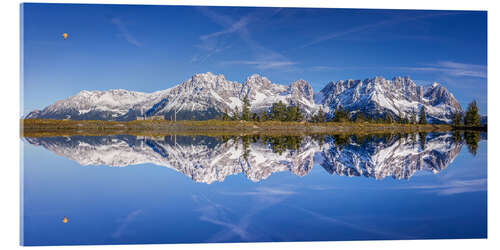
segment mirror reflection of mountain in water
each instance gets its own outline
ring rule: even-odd
[[[404,135],[348,136],[284,136],[280,137],[262,136],[220,137],[195,136],[139,137],[125,135],[115,136],[86,136],[26,138],[29,143],[41,146],[59,155],[75,161],[82,165],[101,165],[119,167],[148,163],[171,168],[184,174],[196,182],[212,183],[216,181],[222,182],[229,175],[243,174],[249,179],[255,182],[265,179],[273,173],[287,171],[299,176],[305,176],[311,171],[315,162],[331,174],[350,176],[362,176],[381,179],[389,176],[398,179],[408,179],[418,171],[429,171],[436,173],[446,168],[460,151],[463,145],[467,143],[469,150],[476,148],[480,137],[479,133],[465,135],[448,133],[421,133]]]

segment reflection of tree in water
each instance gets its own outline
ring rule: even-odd
[[[426,149],[425,148],[426,140],[427,133],[425,132],[420,132],[418,133],[420,145],[422,150]]]
[[[400,139],[405,138],[404,134],[399,133],[399,134],[382,133],[380,134],[373,134],[365,135],[367,134],[362,135],[358,134],[343,134],[333,135],[329,137],[332,138],[335,145],[337,147],[341,150],[346,146],[350,144],[364,144],[368,142],[375,141],[386,143],[392,142],[395,138]]]
[[[243,148],[243,156],[246,160],[248,158],[250,151],[249,147],[251,143],[256,143],[258,142],[262,144],[270,145],[271,149],[272,149],[273,153],[277,153],[281,155],[284,151],[290,150],[299,151],[301,142],[303,138],[300,136],[275,136],[253,135],[246,136],[238,136],[241,140]],[[236,137],[227,137],[227,136],[222,139],[224,143],[230,140]]]
[[[249,136],[243,136],[241,137],[243,148],[243,157],[244,159],[248,159],[248,156],[250,152],[249,147],[250,143]]]
[[[479,140],[479,132],[475,131],[467,131],[469,132],[464,132],[464,138],[467,145],[468,150],[471,154],[475,156],[477,153],[478,144]]]
[[[311,138],[316,141],[317,141],[319,146],[322,148],[327,138],[327,135],[323,134],[313,134],[315,135],[311,135]]]
[[[367,135],[351,134],[321,135],[312,135],[311,138],[319,143],[320,147],[325,142],[330,140],[341,150],[345,147],[353,143],[362,145],[372,141],[377,141],[385,143],[389,143],[395,140],[402,140],[406,143],[410,143],[415,144],[419,143],[422,150],[425,150],[427,141],[427,132],[420,132],[418,133],[398,133],[392,134],[388,133],[382,134],[371,134]],[[247,159],[250,153],[250,143],[259,143],[269,145],[273,152],[280,155],[288,150],[296,151],[300,151],[301,143],[303,140],[303,136],[277,136],[255,135],[248,135],[246,136],[222,136],[221,140],[225,143],[231,140],[241,140],[243,148],[243,152],[242,156]],[[464,141],[467,145],[468,149],[471,154],[476,155],[480,137],[478,132],[474,131],[470,131],[462,133],[458,131],[452,132],[452,138],[454,143],[460,143]],[[238,144],[235,144],[236,149]]]
[[[455,143],[459,143],[465,141],[466,144],[469,152],[470,153],[475,156],[477,154],[478,144],[478,143],[480,139],[480,132],[478,131],[468,131],[462,132],[458,131],[454,131],[453,134],[453,140]]]
[[[340,135],[333,135],[333,141],[338,148],[342,149],[343,147],[348,145],[350,140],[349,137],[351,136],[342,134]]]
[[[265,140],[266,143],[270,144],[272,149],[274,153],[277,153],[281,155],[284,151],[289,150],[293,150],[297,151],[300,149],[300,145],[302,140],[302,136],[273,136],[271,137],[266,137]]]
[[[453,134],[453,141],[456,143],[458,143],[462,141],[463,139],[461,133],[458,131],[454,131]]]

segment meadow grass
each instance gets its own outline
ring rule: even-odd
[[[319,123],[303,122],[292,122],[270,121],[261,122],[249,121],[228,121],[216,120],[194,121],[184,120],[180,121],[154,120],[112,121],[90,120],[63,120],[41,119],[21,119],[21,136],[33,137],[46,136],[94,135],[109,135],[118,134],[141,135],[171,135],[175,134],[180,135],[245,135],[254,134],[287,135],[324,134],[349,133],[355,133],[359,134],[370,133],[397,133],[449,131],[453,128],[449,125],[443,125],[429,124],[425,125],[413,124],[381,123],[328,122]]]

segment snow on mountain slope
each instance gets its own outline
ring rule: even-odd
[[[223,142],[212,137],[189,137],[185,136],[154,138],[127,136],[116,136],[86,137],[82,136],[35,138],[25,138],[29,143],[43,147],[59,155],[75,161],[84,166],[102,166],[121,167],[149,163],[170,168],[182,173],[194,181],[206,183],[221,182],[229,175],[243,174],[250,180],[256,182],[266,179],[273,173],[288,171],[298,176],[305,176],[310,172],[316,162],[331,174],[351,176],[363,176],[371,178],[382,179],[389,176],[398,179],[408,179],[418,171],[440,172],[452,162],[464,144],[464,141],[455,141],[451,134],[427,134],[424,144],[420,136],[399,139],[395,137],[384,140],[380,138],[372,138],[363,142],[350,141],[345,145],[339,146],[331,136],[321,147],[319,141],[307,136],[302,138],[298,151],[287,149],[280,153],[274,152],[270,144],[260,142],[248,143],[246,148],[238,137]]]
[[[239,99],[239,91],[242,88],[240,83],[227,81],[223,75],[216,75],[209,73],[204,74],[197,74],[181,84],[169,89],[171,93],[165,98],[166,104],[154,111],[149,115],[163,115],[168,117],[173,114],[175,108],[178,113],[177,116],[180,119],[188,119],[207,112],[212,112],[212,116],[207,118],[211,118],[219,112],[226,110],[231,110],[235,107],[241,107],[241,102]],[[231,97],[238,99],[235,103],[232,103]]]
[[[430,134],[422,143],[423,137],[417,136],[413,138],[407,138],[399,139],[395,137],[385,140],[381,139],[368,141],[360,145],[352,142],[343,147],[337,147],[332,139],[329,143],[331,145],[325,149],[322,154],[325,160],[319,164],[331,174],[350,176],[363,176],[378,179],[383,179],[389,176],[395,179],[408,179],[418,171],[426,170],[435,173],[442,171],[451,163],[458,154],[464,144],[463,140],[459,142],[454,141],[451,134],[442,134],[434,135]]]
[[[252,181],[257,182],[269,177],[272,173],[286,171],[302,176],[308,173],[312,168],[314,153],[319,150],[318,144],[309,137],[305,138],[301,144],[301,151],[287,150],[281,154],[273,153],[269,145],[258,143],[250,143],[248,150],[248,155],[244,158],[244,146],[238,138],[229,140],[223,143],[211,137],[192,137],[178,136],[174,139],[169,137],[164,137],[159,140],[151,138],[138,138],[131,136],[97,137],[89,137],[76,136],[72,137],[32,138],[25,138],[30,144],[42,146],[58,155],[75,161],[84,166],[103,166],[120,167],[150,163],[160,166],[168,167],[182,173],[195,181],[209,184],[217,181],[222,182],[229,175],[244,174]]]
[[[309,118],[321,108],[332,118],[335,109],[340,106],[348,109],[352,115],[362,112],[369,116],[382,117],[387,112],[394,116],[409,116],[413,113],[418,114],[421,107],[426,106],[428,122],[445,123],[450,123],[453,112],[463,110],[451,93],[442,86],[436,83],[429,86],[418,86],[408,77],[403,78],[399,77],[389,80],[379,77],[363,80],[349,80],[328,83],[319,93],[314,93],[310,84],[303,80],[298,80],[287,85],[275,84],[265,77],[255,74],[249,77],[242,83],[229,81],[222,75],[215,75],[209,72],[202,74],[195,74],[184,82],[171,88],[151,93],[144,93],[124,90],[94,91],[82,91],[74,96],[58,101],[42,110],[36,110],[28,114],[26,118],[72,119],[77,120],[89,119],[100,120],[134,120],[139,116],[162,116],[168,119],[173,116],[175,111],[178,120],[191,119],[203,120],[215,118],[225,112],[232,114],[236,111],[241,112],[244,98],[248,97],[251,112],[268,111],[272,104],[280,101],[287,105],[299,105],[305,117]]]
[[[381,77],[376,77],[371,79],[359,80],[350,80],[331,82],[321,90],[321,94],[317,96],[323,97],[323,104],[326,110],[331,113],[340,106],[347,109],[353,114],[360,111],[369,116],[378,117],[383,117],[386,111],[394,117],[400,117],[409,116],[414,113],[418,116],[420,110],[423,105],[426,109],[428,122],[439,123],[450,123],[453,113],[457,111],[462,112],[460,105],[451,93],[445,88],[437,83],[427,86],[418,86],[408,77],[396,77],[391,80],[387,80]]]
[[[233,113],[236,109],[241,113],[244,97],[248,98],[251,105],[251,111],[256,112],[268,109],[275,102],[282,101],[287,104],[300,104],[307,116],[316,109],[312,96],[312,88],[308,83],[302,80],[295,82],[288,86],[271,83],[268,79],[259,75],[253,75],[247,78],[243,84],[226,80],[223,75],[215,75],[209,72],[207,73],[194,75],[185,82],[168,89],[151,93],[145,93],[123,90],[95,91],[81,91],[76,95],[57,102],[41,110],[36,110],[28,114],[26,118],[72,119],[79,120],[87,119],[108,120],[134,120],[138,116],[163,116],[168,119],[176,112],[177,119],[211,119],[224,112]]]
[[[31,112],[26,118],[39,118],[62,119],[70,119],[81,120],[85,119],[110,120],[122,120],[119,118],[126,116],[131,110],[138,109],[146,109],[152,106],[164,96],[168,94],[169,90],[158,91],[150,94],[140,92],[117,89],[119,90],[99,91],[81,91],[75,95],[63,100],[58,101],[40,111]]]

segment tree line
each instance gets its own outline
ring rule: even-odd
[[[272,104],[272,105],[268,112],[262,111],[259,113],[252,113],[250,110],[250,106],[248,98],[244,97],[242,110],[241,114],[237,106],[231,115],[227,110],[222,115],[222,120],[232,120],[255,121],[261,122],[266,121],[302,121],[305,119],[303,116],[299,105],[286,105],[281,101]]]
[[[418,119],[415,111],[409,115],[395,115],[389,112],[385,112],[382,116],[370,116],[361,111],[352,114],[347,108],[340,106],[336,108],[331,117],[326,114],[321,107],[318,112],[314,114],[311,118],[307,120],[309,122],[318,123],[330,121],[332,122],[379,123],[421,124],[427,124],[427,113],[426,109],[423,105],[418,113]],[[294,121],[298,122],[306,120],[299,105],[286,105],[281,101],[272,104],[271,108],[267,112],[263,110],[258,113],[254,113],[250,111],[250,104],[248,98],[244,97],[241,113],[237,106],[231,114],[227,111],[222,113],[222,120],[237,120],[262,122],[267,121]],[[479,116],[476,101],[474,101],[469,104],[464,116],[459,112],[454,113],[452,124],[454,126],[480,126]]]
[[[463,114],[459,112],[455,112],[452,119],[452,125],[456,127],[463,127],[461,126],[470,127],[479,127],[481,126],[479,117],[477,104],[475,100],[470,103],[469,103],[467,108],[464,114]],[[486,127],[486,124],[482,125]]]
[[[406,143],[416,144],[418,143],[423,150],[426,148],[428,132],[408,133],[398,133],[363,134],[365,135],[356,134],[314,135],[311,137],[320,144],[330,143],[341,150],[349,145],[364,145],[373,141],[378,142],[382,142],[385,144],[393,142],[397,140],[402,140]],[[250,143],[260,143],[264,145],[269,145],[273,152],[280,155],[288,150],[301,151],[300,149],[304,136],[280,136],[258,135],[246,135],[242,136],[221,136],[222,142],[226,142],[232,139],[234,140],[241,139],[243,148],[243,156],[246,160],[250,152]],[[476,131],[455,131],[453,134],[453,143],[465,143],[469,152],[473,155],[477,155],[478,145],[480,138],[480,132]]]

